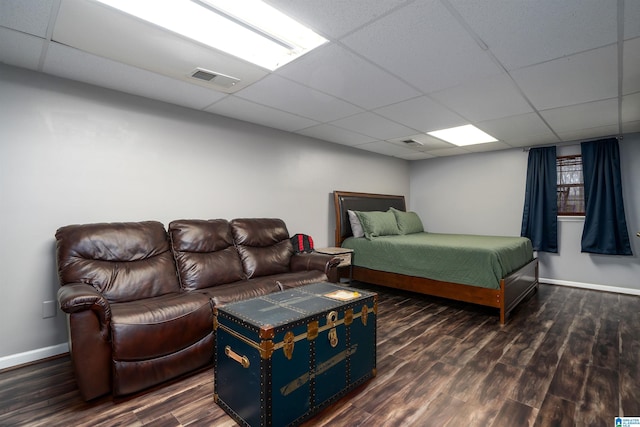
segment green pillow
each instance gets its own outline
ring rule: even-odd
[[[400,235],[394,214],[390,211],[383,212],[379,211],[371,211],[367,212],[361,211],[355,211],[359,219],[363,229],[365,237],[370,240],[375,237],[390,235]]]
[[[417,213],[413,212],[407,212],[401,211],[391,207],[390,211],[394,214],[400,234],[411,234],[415,233],[424,232],[424,228],[421,220]]]

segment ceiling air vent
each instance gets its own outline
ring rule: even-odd
[[[408,140],[403,140],[402,142],[407,145],[413,147],[419,147],[423,146],[423,144],[413,139],[406,139]]]
[[[230,88],[240,81],[240,79],[200,68],[196,68],[191,74],[192,78],[211,83],[224,88]]]
[[[210,81],[216,77],[216,75],[212,73],[203,70],[197,69],[192,75],[192,77],[198,79],[208,81]]]

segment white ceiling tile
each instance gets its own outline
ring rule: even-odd
[[[376,139],[328,124],[322,124],[297,131],[297,133],[319,139],[352,146],[372,142],[376,140]]]
[[[465,150],[472,152],[485,152],[494,151],[512,148],[511,146],[502,142],[498,141],[499,142],[493,142],[481,144],[477,144],[465,146]]]
[[[197,109],[202,109],[225,96],[225,94],[198,86],[179,81],[173,80],[167,77],[93,55],[56,43],[51,43],[48,49],[44,66],[44,71],[50,74],[145,97]]]
[[[287,131],[294,131],[318,124],[315,121],[289,113],[267,107],[230,95],[225,98],[206,108],[205,111],[254,123]]]
[[[344,101],[284,78],[278,75],[272,74],[262,80],[236,93],[236,96],[261,104],[306,117],[319,122],[327,122],[358,113],[361,109]]]
[[[520,139],[514,139],[509,141],[508,145],[512,147],[530,147],[540,145],[546,145],[555,144],[562,141],[561,139],[553,134],[538,136],[531,136]]]
[[[631,93],[640,91],[640,37],[623,42],[623,69],[622,92],[624,96]]]
[[[624,39],[630,39],[636,37],[640,37],[640,1],[628,0],[624,2]]]
[[[406,0],[325,0],[321,1],[313,0],[265,0],[270,4],[310,27],[335,39],[373,20],[406,2]]]
[[[385,140],[402,136],[415,134],[416,130],[412,129],[391,121],[371,112],[365,112],[332,122],[333,125],[338,126],[356,132],[381,140]]]
[[[564,107],[542,111],[541,114],[558,135],[570,132],[581,131],[579,130],[619,124],[618,123],[618,101],[616,97],[612,99]]]
[[[514,71],[511,74],[524,93],[537,109],[542,110],[615,97],[618,93],[617,64],[617,47],[613,45],[532,66]],[[584,70],[590,70],[586,74]]]
[[[625,134],[631,133],[640,132],[640,120],[638,121],[630,122],[626,122],[622,124],[622,133]]]
[[[400,138],[389,139],[388,142],[407,147],[406,146],[405,140],[412,140],[416,141],[422,145],[419,147],[411,147],[415,149],[422,151],[426,151],[434,149],[447,148],[451,148],[452,144],[446,142],[426,134],[418,134],[414,135],[411,135]]]
[[[416,98],[380,108],[375,110],[375,113],[394,121],[423,132],[426,132],[467,124],[468,121],[425,96],[421,96]]]
[[[0,26],[5,27],[43,38],[46,36],[48,26],[54,0],[2,0],[0,3]]]
[[[606,126],[588,128],[578,129],[577,130],[559,133],[559,135],[563,141],[572,141],[592,139],[602,137],[615,136],[619,134],[618,125],[610,125]]]
[[[514,83],[506,73],[473,81],[429,95],[470,121],[475,122],[522,114],[534,111],[522,96]]]
[[[421,94],[400,80],[343,48],[337,45],[328,45],[310,53],[278,70],[277,73],[307,86],[314,88],[352,103],[366,109],[371,109],[405,100]]]
[[[439,1],[431,0],[412,3],[344,38],[342,42],[371,60],[427,93],[458,85],[471,78],[499,74],[501,70]]]
[[[524,1],[486,0],[448,0],[507,69],[512,70],[617,42],[617,0],[546,0]]]
[[[527,114],[480,122],[477,126],[497,139],[512,145],[520,146],[542,140],[546,142],[557,142],[558,138],[553,133],[545,123],[536,113],[527,113]]]
[[[444,157],[449,156],[469,154],[471,152],[467,150],[459,147],[454,147],[452,148],[440,149],[427,151],[427,154],[428,153],[436,157]]]
[[[45,40],[40,38],[23,33],[0,27],[0,62],[33,70],[37,70],[42,52],[45,44]]]
[[[415,154],[414,150],[411,150],[391,144],[387,142],[381,141],[374,142],[360,145],[357,146],[358,149],[362,149],[368,151],[395,157],[404,158],[403,156]]]
[[[408,154],[403,156],[398,156],[406,160],[412,160],[410,161],[417,160],[423,160],[432,158],[437,157],[425,152],[412,152]]]
[[[622,122],[631,122],[635,121],[640,120],[640,92],[629,95],[623,96],[622,101],[622,107],[621,118]]]

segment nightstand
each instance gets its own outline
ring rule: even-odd
[[[354,250],[345,248],[337,247],[328,247],[324,248],[316,248],[315,251],[319,253],[331,255],[342,259],[337,268],[339,269],[344,268],[349,268],[349,279],[348,283],[350,284],[352,280],[353,270],[353,262]]]

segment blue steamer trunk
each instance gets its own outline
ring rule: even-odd
[[[214,400],[238,423],[245,426],[289,426],[299,424],[376,374],[376,327],[377,297],[375,293],[338,286],[328,283],[318,283],[217,307],[215,313]],[[326,295],[336,291],[357,292],[357,296],[348,300],[339,300]]]

